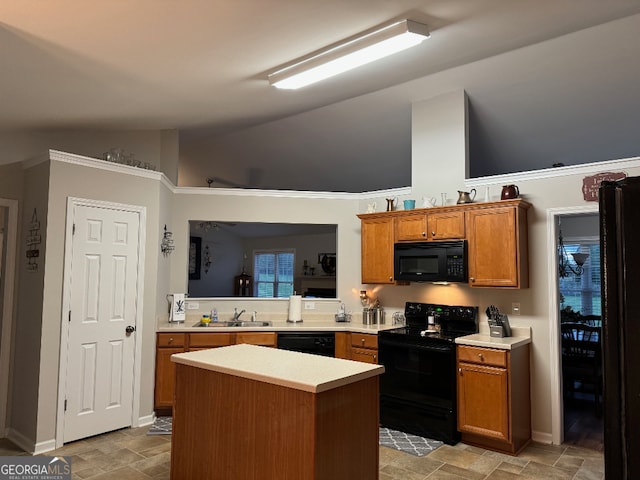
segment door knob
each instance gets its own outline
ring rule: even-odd
[[[127,334],[129,334],[133,333],[136,329],[136,327],[134,326],[128,325],[125,330]]]

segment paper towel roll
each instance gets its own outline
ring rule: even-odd
[[[299,295],[293,295],[289,297],[289,301],[288,322],[298,322],[302,321],[301,314],[302,309],[301,296]]]

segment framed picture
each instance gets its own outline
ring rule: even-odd
[[[201,243],[202,239],[199,237],[190,236],[189,257],[189,280],[199,280],[201,273]]]
[[[336,275],[336,253],[318,253],[318,262],[321,266],[323,271],[326,275]]]

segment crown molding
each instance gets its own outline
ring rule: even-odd
[[[412,186],[364,192],[330,192],[283,190],[270,190],[239,188],[181,187],[175,185],[161,172],[134,167],[55,150],[49,150],[49,155],[36,157],[23,163],[23,168],[27,168],[48,160],[63,162],[108,171],[132,175],[157,180],[173,193],[187,195],[241,196],[289,198],[337,199],[352,200],[366,200],[383,196],[391,196],[411,194],[413,190]],[[502,185],[530,180],[534,180],[577,175],[588,175],[610,171],[617,171],[634,168],[640,168],[640,156],[625,159],[597,162],[531,171],[465,179],[464,186],[469,188],[496,185]]]
[[[640,168],[640,157],[632,157],[627,159],[613,160],[576,165],[572,165],[531,171],[506,174],[465,179],[464,184],[467,187],[478,187],[496,185],[502,185],[529,180],[534,180],[568,176],[583,175],[589,175],[616,170],[618,171],[633,168]]]

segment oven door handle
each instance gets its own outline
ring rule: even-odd
[[[379,341],[379,349],[382,349],[387,346],[390,347],[409,348],[409,347],[427,351],[447,352],[451,352],[453,349],[453,345],[422,344],[417,342],[402,342],[390,340],[382,337]]]

